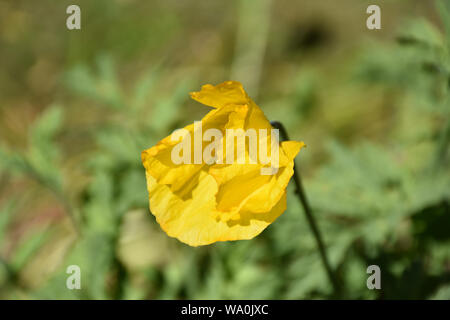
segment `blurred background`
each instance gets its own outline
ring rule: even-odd
[[[176,129],[201,119],[210,109],[190,99],[188,93],[207,83],[216,84],[229,79],[240,81],[270,120],[283,121],[292,139],[305,141],[308,146],[297,158],[306,190],[342,288],[338,298],[367,299],[450,299],[450,167],[449,163],[450,113],[450,1],[276,0],[191,1],[168,0],[62,1],[0,0],[0,299],[322,299],[336,297],[322,267],[319,254],[292,185],[288,188],[288,210],[255,239],[192,248],[164,234],[148,210],[148,197],[140,153]],[[380,5],[382,30],[366,29],[366,9],[371,3]],[[81,7],[81,30],[66,29],[66,8],[73,3]],[[368,290],[366,268],[373,263],[381,267],[381,290]],[[81,267],[81,290],[66,289],[67,267],[73,264]]]

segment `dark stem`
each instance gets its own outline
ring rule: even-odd
[[[297,166],[294,160],[294,172],[293,176],[294,182],[296,186],[296,193],[298,196],[303,207],[305,215],[311,230],[315,238],[323,265],[326,270],[329,279],[333,286],[335,293],[339,293],[339,288],[337,280],[329,262],[324,245],[321,234],[318,228],[310,206],[305,193],[302,183],[301,177]],[[275,129],[279,129],[281,138],[284,141],[290,140],[289,139],[287,132],[283,125],[279,122],[275,121],[272,121],[271,124]]]

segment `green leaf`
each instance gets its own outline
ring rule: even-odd
[[[434,300],[450,300],[450,285],[443,285],[445,286],[441,286],[429,299]]]
[[[149,70],[136,84],[132,95],[132,99],[131,105],[133,109],[139,110],[143,108],[148,102],[148,98],[152,92],[156,84],[158,79],[160,79],[160,75],[158,70]]]
[[[437,0],[436,3],[437,10],[441,17],[441,19],[445,27],[447,39],[447,45],[450,46],[450,6],[448,2],[448,1],[441,0]]]
[[[0,243],[2,243],[3,239],[4,239],[9,222],[11,221],[12,215],[14,211],[16,202],[14,201],[16,200],[9,200],[0,210]]]
[[[36,232],[29,236],[25,239],[21,241],[20,245],[15,249],[13,254],[10,260],[10,267],[16,272],[22,269],[25,265],[30,259],[42,246],[49,238],[49,233],[45,230]]]
[[[86,65],[78,65],[74,67],[66,73],[65,80],[68,87],[74,91],[74,92],[97,101],[108,107],[116,108],[120,108],[124,106],[121,88],[117,77],[113,60],[109,55],[102,55],[98,57],[97,62],[98,75],[96,77]]]
[[[152,110],[150,123],[152,128],[158,132],[168,131],[167,130],[180,116],[182,103],[186,100],[188,96],[187,92],[190,79],[183,81],[178,85],[173,93],[166,97],[159,99]]]
[[[59,130],[61,129],[63,117],[63,109],[59,106],[55,105],[49,107],[42,113],[38,119],[33,125],[32,129],[30,132],[30,140],[35,143],[46,142],[52,139]]]

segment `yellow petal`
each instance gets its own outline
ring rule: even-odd
[[[240,82],[234,81],[228,81],[221,84],[214,86],[209,84],[202,86],[201,91],[197,92],[192,92],[191,97],[195,100],[203,104],[216,108],[220,108],[229,104],[248,104],[249,99]]]

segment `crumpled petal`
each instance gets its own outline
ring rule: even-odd
[[[201,91],[191,93],[192,98],[214,108],[202,120],[202,132],[212,128],[218,129],[222,134],[223,153],[219,163],[207,164],[174,164],[171,158],[172,149],[183,139],[191,139],[191,153],[194,147],[194,124],[184,127],[190,135],[173,142],[170,136],[163,139],[156,145],[142,152],[142,161],[146,170],[147,186],[149,194],[150,209],[163,230],[170,236],[192,246],[204,245],[220,241],[251,239],[260,233],[280,215],[286,210],[286,188],[293,173],[294,159],[305,143],[294,141],[285,141],[279,144],[279,166],[271,163],[249,163],[249,147],[246,143],[245,164],[234,163],[226,164],[226,146],[231,143],[226,136],[226,129],[255,130],[260,143],[265,143],[270,156],[271,132],[272,127],[260,108],[250,99],[239,82],[228,81],[218,85],[203,85]],[[261,169],[273,166],[278,170],[272,175],[261,175]],[[260,139],[259,129],[265,129],[268,133],[265,139]],[[210,142],[202,140],[202,151]]]

